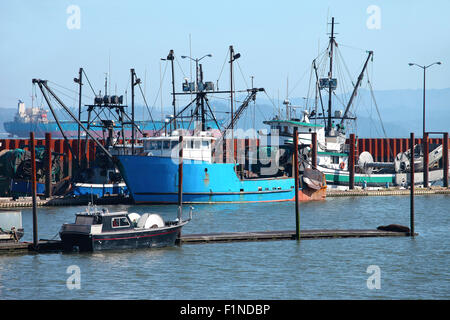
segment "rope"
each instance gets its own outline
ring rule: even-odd
[[[93,88],[86,73],[85,74],[84,68],[82,71],[85,76],[92,91],[94,95],[95,97],[96,95],[95,90]]]
[[[153,119],[151,114],[151,110],[149,108],[144,94],[141,87],[141,86],[140,82],[138,85],[145,104],[151,120],[153,124],[154,129],[156,132],[156,126]]]
[[[225,65],[227,60],[229,51],[227,49],[227,55],[226,53],[225,59],[220,72],[219,75],[218,79],[217,80],[217,85],[219,81],[223,71]],[[217,89],[218,91],[218,88]]]

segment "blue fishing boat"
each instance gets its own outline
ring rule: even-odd
[[[292,201],[295,200],[295,181],[292,175],[286,172],[266,175],[256,175],[237,170],[242,167],[237,163],[216,163],[213,155],[214,136],[183,136],[183,203],[231,203]],[[135,203],[176,203],[178,188],[178,137],[175,132],[173,136],[167,137],[155,137],[144,139],[144,151],[138,155],[116,155],[117,164],[122,176]],[[304,182],[303,187],[298,190],[301,200],[319,200],[324,198],[326,186],[322,184],[318,190],[310,187]],[[260,172],[264,173],[264,168]]]

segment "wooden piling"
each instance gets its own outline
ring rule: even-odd
[[[36,184],[36,162],[35,145],[34,132],[30,132],[30,146],[31,156],[32,182],[32,199],[33,207],[32,205],[33,225],[33,244],[34,248],[37,248],[38,244],[38,238],[37,215],[37,204],[36,197],[37,199]]]
[[[349,189],[354,189],[355,167],[355,134],[350,134],[350,153],[348,158],[349,182]]]
[[[294,168],[295,190],[295,202],[296,224],[296,239],[300,241],[300,223],[299,202],[299,172],[298,151],[298,128],[294,127],[293,139],[294,141]]]
[[[414,133],[410,133],[410,148],[411,152],[410,169],[410,228],[411,236],[414,237],[414,186],[415,188],[414,181],[414,176],[415,172],[414,163],[414,146],[415,144]]]
[[[183,137],[181,134],[179,137],[179,156],[178,181],[178,218],[181,223],[182,203],[182,194],[183,174]]]
[[[46,157],[45,160],[46,160],[45,165],[45,194],[46,198],[48,198],[52,196],[51,188],[52,186],[52,142],[51,133],[46,133],[45,136]]]
[[[448,178],[449,172],[449,146],[448,142],[449,140],[449,136],[448,132],[447,132],[443,134],[443,186],[447,188],[449,187],[449,182]]]
[[[317,167],[317,133],[315,132],[313,132],[311,136],[312,142],[312,161],[311,163],[313,168],[316,169]]]
[[[429,133],[425,132],[423,135],[422,143],[423,145],[423,185],[426,189],[429,185]]]

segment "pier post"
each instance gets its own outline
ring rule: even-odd
[[[449,140],[449,136],[448,132],[447,132],[443,134],[443,182],[443,186],[447,188],[449,187],[448,174],[449,176],[449,146],[448,142]]]
[[[293,139],[294,141],[294,168],[295,190],[295,202],[296,224],[296,239],[300,241],[300,223],[299,202],[299,172],[298,151],[298,128],[294,127]]]
[[[312,168],[316,169],[317,167],[317,133],[315,132],[313,132],[311,136],[312,142],[312,160],[311,165],[312,163]]]
[[[228,153],[227,147],[227,143],[225,137],[223,138],[222,147],[223,152],[222,155],[222,159],[223,163],[227,163],[227,151]]]
[[[180,223],[181,223],[182,213],[182,194],[183,174],[183,137],[181,134],[179,137],[179,156],[178,181],[178,218]]]
[[[36,199],[37,195],[36,188],[36,162],[35,145],[34,132],[30,132],[30,137],[31,165],[32,173],[31,171],[32,193],[32,205],[33,227],[33,244],[34,248],[37,248],[38,244],[38,239],[37,216],[37,203]]]
[[[355,134],[350,134],[350,153],[348,159],[349,180],[349,189],[354,189],[354,178],[355,170],[354,166],[355,162]]]
[[[52,196],[51,188],[52,186],[52,142],[51,133],[45,133],[46,158],[45,159],[45,194],[46,198],[48,198]]]
[[[415,188],[414,181],[414,176],[415,172],[414,163],[414,146],[415,144],[414,133],[410,133],[410,148],[411,152],[410,169],[410,228],[411,236],[414,237],[414,186]]]
[[[429,133],[425,132],[423,134],[423,142],[422,140],[423,146],[423,187],[426,188],[429,186],[429,141],[428,136],[429,138]]]

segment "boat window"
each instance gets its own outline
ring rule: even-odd
[[[195,142],[194,140],[194,148],[196,149],[200,149],[200,141],[196,140]]]
[[[163,142],[163,149],[169,149],[170,147],[170,141],[166,140],[164,141]]]
[[[93,222],[93,216],[77,216],[76,218],[76,222],[74,223],[81,225],[91,225]]]
[[[173,149],[178,145],[178,141],[171,141],[171,148]]]
[[[120,217],[120,224],[121,228],[123,226],[129,226],[130,224],[127,218],[126,217],[122,217],[121,219]]]
[[[161,149],[161,141],[151,141],[148,150],[157,150]]]
[[[332,156],[332,163],[335,164],[339,164],[339,157],[337,156]]]
[[[202,141],[202,145],[203,149],[208,149],[209,147],[209,141]]]
[[[120,217],[116,218],[113,218],[112,221],[112,227],[115,228],[124,227],[128,227],[130,225],[128,219],[125,217]]]

